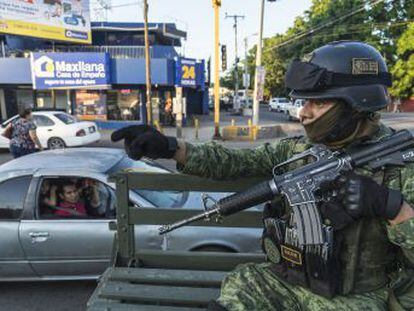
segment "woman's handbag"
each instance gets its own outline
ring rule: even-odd
[[[11,139],[12,135],[12,127],[11,122],[5,129],[2,134],[2,136],[8,139]]]

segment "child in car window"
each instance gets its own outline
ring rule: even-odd
[[[50,180],[45,179],[42,183],[40,191],[40,198],[39,198],[41,214],[50,214],[56,206],[57,204],[57,187],[55,184],[51,184]]]
[[[59,188],[59,196],[61,201],[56,209],[54,213],[55,215],[64,216],[87,216],[86,208],[84,203],[80,201],[79,190],[75,184],[71,182],[64,182]]]
[[[99,216],[105,213],[105,204],[100,204],[105,202],[107,199],[107,195],[103,188],[103,185],[95,180],[90,178],[86,178],[79,182],[80,188],[80,194],[86,205],[86,208],[89,214],[93,216]]]
[[[62,201],[56,209],[54,214],[61,216],[88,216],[87,208],[80,196],[80,190],[75,183],[69,181],[63,183],[60,187],[59,192],[59,196]],[[99,196],[93,195],[88,203],[93,208],[98,208],[100,204],[99,200]],[[96,190],[93,190],[92,193],[96,192]]]

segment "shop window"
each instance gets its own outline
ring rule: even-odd
[[[125,89],[124,90],[108,91],[107,110],[108,108],[108,119],[113,120],[140,120],[140,113],[139,109],[140,97],[139,91],[135,90]]]
[[[37,91],[36,94],[36,108],[39,109],[55,109],[62,110],[66,111],[68,107],[68,96],[66,91],[64,90],[56,90],[54,91],[55,95],[56,107],[54,107],[53,99],[52,98],[52,91]]]
[[[17,90],[16,92],[16,96],[17,100],[18,110],[26,108],[30,108],[34,107],[34,102],[33,91],[31,90]]]
[[[76,114],[80,120],[106,120],[107,118],[106,103],[107,95],[105,91],[78,90],[76,93]]]

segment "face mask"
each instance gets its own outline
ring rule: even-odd
[[[335,104],[333,107],[315,121],[309,124],[304,126],[306,133],[311,142],[317,143],[321,143],[325,141],[327,137],[331,135],[338,123],[343,114],[344,109],[344,105],[340,104]]]

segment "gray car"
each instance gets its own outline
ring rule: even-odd
[[[114,232],[109,230],[108,222],[115,220],[115,208],[116,202],[114,184],[108,182],[108,175],[125,168],[134,168],[141,171],[170,173],[166,169],[150,161],[131,161],[122,150],[101,148],[80,148],[48,151],[22,157],[0,166],[0,225],[2,234],[0,240],[0,281],[71,279],[90,279],[97,278],[109,264]],[[173,250],[216,250],[236,252],[260,252],[260,241],[261,229],[235,228],[187,227],[175,231],[163,237],[158,235],[157,226],[137,226],[135,231],[138,248]],[[130,193],[130,200],[137,208],[144,207],[158,208],[163,207],[178,208],[202,208],[202,193],[170,191],[152,191],[136,189]],[[53,197],[50,193],[55,190],[57,201],[65,199],[63,189],[69,189],[62,181],[78,184],[79,206],[83,206],[88,211],[87,216],[68,213],[64,206],[60,208],[43,205]],[[100,205],[92,208],[88,207],[88,194],[81,198],[80,192],[91,188]],[[212,193],[213,197],[218,198],[224,194]]]

